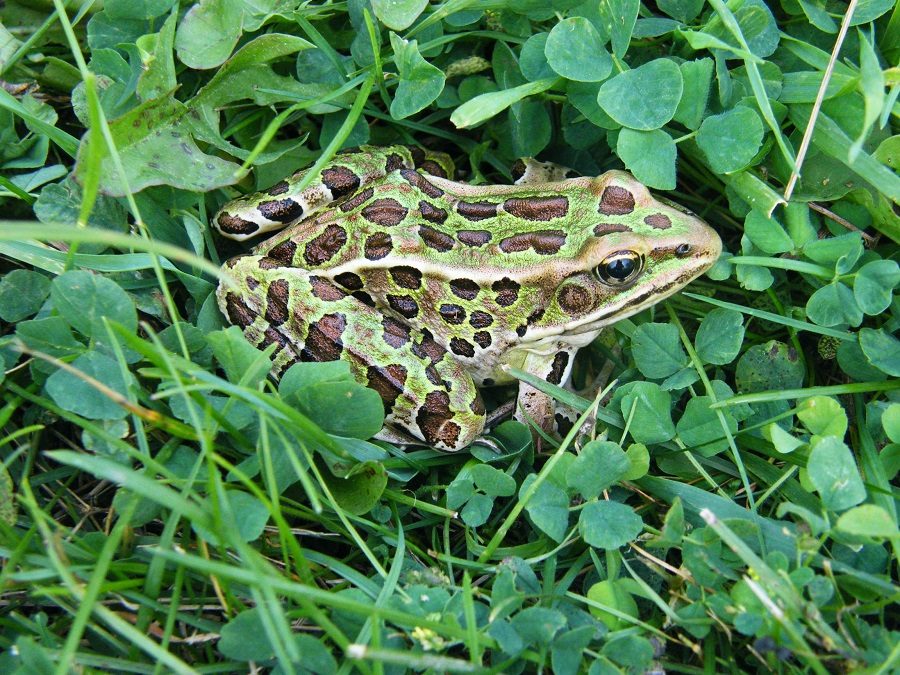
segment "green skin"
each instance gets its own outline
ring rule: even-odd
[[[477,387],[510,382],[509,365],[561,386],[567,383],[575,351],[593,341],[603,328],[670,296],[710,267],[722,251],[719,236],[695,215],[658,199],[626,172],[610,171],[598,177],[565,178],[566,168],[530,160],[517,163],[519,178],[516,185],[471,186],[449,180],[454,168],[448,155],[399,146],[368,148],[336,156],[302,192],[294,189],[306,172],[300,172],[265,191],[230,202],[215,216],[214,225],[223,235],[242,240],[275,229],[288,228],[225,265],[239,291],[220,284],[216,295],[222,312],[259,348],[275,343],[275,375],[299,361],[347,360],[356,378],[383,396],[387,437],[453,451],[470,445],[484,431],[485,411]],[[554,401],[539,391],[520,382],[516,417],[554,429]]]

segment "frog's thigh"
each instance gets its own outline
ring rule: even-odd
[[[334,285],[324,277],[312,276],[303,270],[273,267],[266,257],[245,256],[229,263],[231,272],[234,276],[251,275],[257,285],[249,297],[240,297],[219,287],[219,303],[231,322],[241,326],[248,339],[257,346],[278,345],[274,356],[276,373],[281,373],[297,361],[347,361],[357,381],[378,391],[384,403],[387,423],[439,449],[454,451],[470,445],[483,430],[485,418],[483,403],[470,375],[425,331],[420,331],[369,306]]]
[[[529,425],[529,418],[539,425],[544,431],[551,432],[555,429],[554,413],[555,409],[554,399],[524,382],[520,382],[515,415],[515,419]],[[560,345],[557,351],[547,354],[528,353],[522,366],[524,371],[557,385],[564,385],[568,380],[571,370],[575,350]]]
[[[511,169],[515,184],[520,185],[554,182],[563,180],[572,174],[572,169],[552,162],[542,162],[532,158],[523,158],[516,161]]]

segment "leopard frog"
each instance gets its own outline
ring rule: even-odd
[[[222,234],[239,240],[277,229],[286,229],[224,265],[239,290],[220,284],[216,295],[223,314],[260,348],[274,344],[275,376],[297,361],[347,361],[356,379],[380,393],[386,411],[386,437],[427,444],[451,452],[468,446],[484,431],[485,409],[477,387],[511,382],[508,365],[565,386],[577,349],[590,343],[603,328],[666,298],[709,268],[720,254],[721,240],[707,224],[680,207],[652,196],[648,189],[624,171],[611,171],[597,177],[566,178],[566,168],[530,160],[516,162],[514,185],[469,185],[451,180],[454,170],[449,156],[406,146],[366,147],[334,157],[302,191],[295,188],[307,173],[303,170],[263,191],[228,203],[215,216],[214,225]],[[553,429],[554,400],[532,387],[520,382],[516,416]]]

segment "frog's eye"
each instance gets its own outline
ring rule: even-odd
[[[623,286],[634,280],[640,273],[643,267],[643,259],[638,253],[628,250],[623,250],[611,254],[601,262],[595,271],[602,282],[615,286]]]

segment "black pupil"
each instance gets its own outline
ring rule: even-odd
[[[623,258],[625,257],[612,260],[607,264],[606,271],[610,277],[620,281],[627,279],[635,270],[635,262],[633,258]]]

